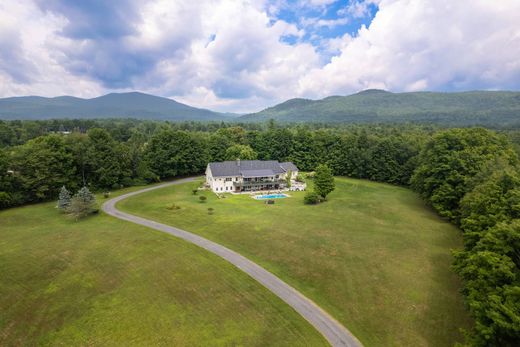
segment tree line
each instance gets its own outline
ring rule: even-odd
[[[467,332],[468,344],[476,346],[518,346],[520,339],[520,170],[518,156],[511,143],[504,137],[485,129],[452,129],[435,134],[426,144],[417,160],[417,167],[411,179],[411,186],[423,196],[441,215],[449,219],[461,228],[464,238],[464,249],[455,253],[454,269],[463,280],[463,293],[470,311],[475,321],[474,330]]]
[[[507,135],[480,128],[442,129],[426,126],[381,126],[377,125],[355,126],[281,126],[271,122],[264,125],[241,126],[221,124],[175,124],[160,122],[126,122],[118,120],[103,127],[103,122],[71,131],[52,131],[20,143],[5,145],[0,150],[0,207],[5,208],[26,203],[55,199],[63,185],[75,192],[84,186],[92,190],[108,190],[180,176],[202,174],[209,161],[252,159],[291,161],[302,171],[313,171],[320,164],[328,165],[333,174],[409,186],[420,194],[441,215],[461,228],[464,238],[464,249],[455,253],[454,269],[463,279],[463,293],[475,323],[474,329],[467,333],[469,344],[480,346],[514,346],[520,339],[520,177],[517,147],[511,140],[512,130]]]
[[[303,171],[313,171],[318,163],[328,164],[336,175],[343,175],[407,185],[414,167],[414,161],[421,147],[432,133],[432,129],[413,126],[400,128],[374,126],[335,128],[314,128],[305,126],[285,127],[271,123],[262,127],[247,128],[222,124],[202,125],[131,121],[127,124],[119,120],[113,122],[97,123],[93,121],[82,120],[65,126],[73,130],[49,131],[50,123],[52,128],[65,129],[51,121],[43,122],[46,133],[19,144],[3,146],[0,150],[0,208],[54,199],[63,185],[75,192],[84,185],[94,191],[116,189],[127,186],[152,182],[173,177],[203,173],[208,162],[240,159],[252,159],[292,161]],[[90,128],[84,124],[98,125]]]

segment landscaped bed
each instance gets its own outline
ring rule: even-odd
[[[442,220],[412,192],[404,188],[364,181],[340,178],[336,180],[337,189],[328,197],[327,202],[311,206],[303,204],[303,192],[291,192],[291,199],[278,199],[275,205],[260,204],[246,195],[233,195],[221,200],[209,191],[197,193],[208,197],[204,204],[191,193],[196,183],[173,186],[133,197],[118,204],[119,209],[197,233],[237,251],[262,265],[308,296],[345,325],[367,346],[445,346],[463,340],[458,328],[468,328],[469,322],[459,291],[459,282],[450,268],[452,260],[451,249],[461,247],[460,231],[447,222]],[[174,211],[167,210],[165,206],[174,203],[182,208]]]

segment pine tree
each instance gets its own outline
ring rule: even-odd
[[[96,202],[94,195],[90,192],[88,188],[84,186],[84,187],[79,190],[74,196],[71,201],[70,207],[68,208],[68,212],[70,216],[71,216],[77,220],[89,214],[94,212],[96,210],[95,206]]]
[[[66,211],[69,207],[71,203],[71,197],[70,192],[65,188],[67,187],[63,186],[62,187],[60,191],[59,196],[57,207],[60,211]]]
[[[321,164],[316,169],[314,179],[314,189],[316,193],[324,199],[325,199],[328,194],[332,192],[335,188],[334,178],[331,170],[327,165]]]

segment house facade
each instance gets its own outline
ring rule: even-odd
[[[298,169],[293,163],[289,162],[280,163],[276,161],[244,160],[238,160],[234,161],[214,162],[208,164],[205,172],[207,185],[216,193],[235,193],[252,191],[271,190],[287,189],[287,174],[291,174],[290,180],[294,180],[298,174]]]

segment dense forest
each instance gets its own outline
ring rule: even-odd
[[[411,122],[423,124],[436,124],[448,126],[460,126],[479,125],[490,126],[495,125],[519,126],[518,115],[520,111],[520,92],[496,91],[447,92],[417,92],[395,93],[382,90],[373,89],[346,96],[330,96],[320,100],[298,99],[292,99],[258,112],[240,117],[240,121],[265,121],[272,119],[281,122],[305,123],[314,122],[354,123],[365,124],[378,122],[391,124]]]
[[[0,208],[47,200],[56,199],[62,185],[75,192],[84,185],[93,190],[108,190],[186,175],[201,174],[209,161],[244,159],[271,159],[294,162],[302,171],[313,171],[319,163],[328,165],[334,174],[409,186],[416,191],[441,215],[461,228],[464,238],[464,248],[455,253],[454,270],[463,278],[463,293],[475,323],[474,329],[467,333],[469,344],[480,346],[515,346],[520,340],[520,176],[518,152],[520,133],[515,129],[495,131],[481,128],[445,129],[429,126],[405,125],[328,126],[320,124],[281,126],[276,123],[232,125],[221,123],[175,123],[129,120],[0,121]]]

